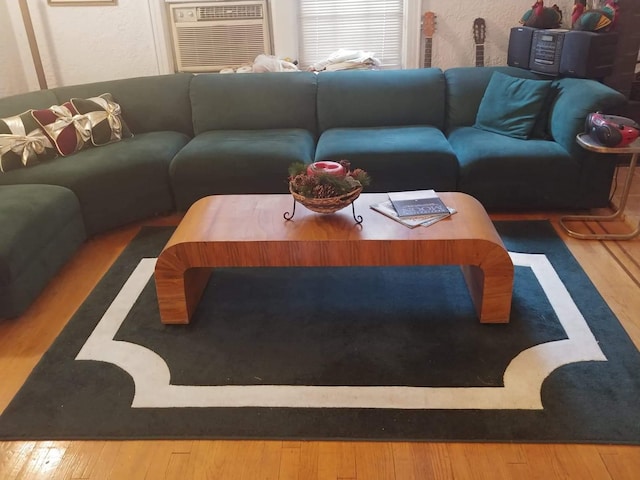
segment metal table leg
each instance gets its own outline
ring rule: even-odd
[[[587,234],[576,232],[564,224],[568,221],[583,221],[587,222],[594,221],[606,222],[615,220],[622,216],[624,212],[628,198],[638,157],[638,153],[633,153],[630,164],[627,178],[622,193],[619,207],[613,214],[607,215],[574,215],[561,217],[559,223],[569,236],[580,239],[603,240],[628,240],[640,235],[640,221],[636,228],[630,232],[622,234]]]

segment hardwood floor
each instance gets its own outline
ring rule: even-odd
[[[640,447],[599,445],[383,442],[219,441],[50,441],[0,442],[0,479],[259,479],[332,479],[351,480],[394,479],[398,480],[421,479],[597,479],[634,480],[640,477]],[[113,261],[138,230],[139,224],[119,229],[88,241],[70,263],[66,265],[25,315],[16,319],[0,321],[0,411],[4,409],[44,352]],[[566,237],[558,226],[558,214],[508,215],[491,215],[496,219],[549,218],[637,345],[640,349],[640,238],[624,242],[582,241]],[[631,222],[640,218],[640,191],[635,189],[629,201]],[[144,224],[175,224],[178,216],[152,220]],[[605,227],[611,232],[629,227],[616,223]],[[603,230],[601,225],[583,225],[584,229]]]

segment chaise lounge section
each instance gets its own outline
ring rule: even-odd
[[[21,314],[29,306],[59,269],[71,258],[86,238],[80,205],[76,196],[72,191],[63,187],[51,185],[11,185],[0,187],[0,224],[2,228],[0,232],[0,318],[10,318]]]

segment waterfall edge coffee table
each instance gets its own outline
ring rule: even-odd
[[[357,213],[363,217],[362,225],[355,224],[350,206],[333,214],[314,213],[299,205],[293,220],[284,220],[283,213],[291,210],[293,198],[285,194],[253,195],[221,195],[202,198],[191,206],[158,258],[155,269],[155,278],[161,321],[166,324],[189,324],[213,269],[227,267],[291,267],[461,265],[480,323],[507,323],[510,315],[514,269],[511,259],[485,210],[477,200],[467,194],[441,191],[439,195],[447,206],[455,208],[458,213],[427,227],[408,228],[369,208],[371,204],[387,200],[387,194],[362,194],[355,202]]]

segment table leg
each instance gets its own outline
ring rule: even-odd
[[[594,221],[599,221],[606,222],[615,220],[622,216],[625,210],[631,186],[638,157],[638,153],[634,153],[631,160],[626,181],[622,193],[619,207],[613,214],[607,215],[573,215],[561,217],[559,221],[561,226],[569,236],[580,239],[603,240],[625,240],[632,239],[640,234],[640,221],[636,228],[630,232],[622,234],[588,234],[577,232],[569,228],[565,223],[568,221],[583,221],[587,222]]]
[[[485,268],[475,265],[465,265],[461,266],[464,277],[478,316],[481,323],[508,323],[510,319],[510,313],[512,300],[513,280],[514,273],[513,264],[509,261],[495,269]]]
[[[159,308],[162,324],[188,324],[197,307],[203,292],[208,282],[211,271],[211,268],[190,268],[184,271],[173,271],[162,269],[156,269],[155,277]]]

